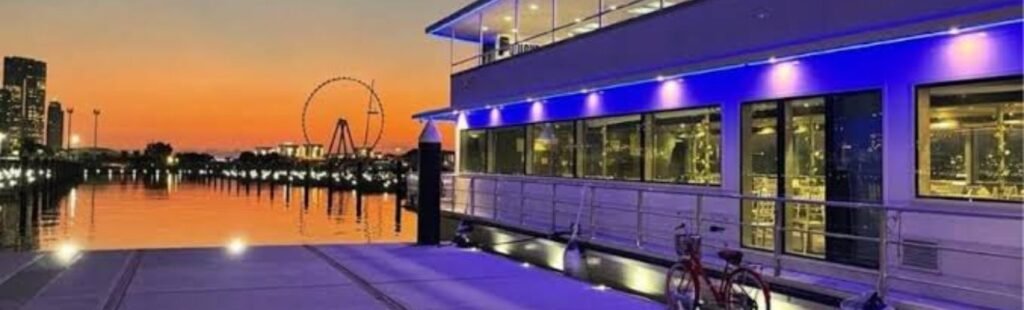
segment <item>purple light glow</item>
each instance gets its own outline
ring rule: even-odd
[[[499,107],[492,107],[491,109],[490,107],[489,120],[489,126],[501,126],[502,124],[502,114]]]
[[[533,101],[530,107],[529,118],[530,122],[538,122],[542,121],[546,119],[544,103],[540,101]]]
[[[597,116],[603,113],[602,101],[601,96],[598,92],[591,92],[586,95],[585,104],[585,108],[584,115],[589,117],[590,116]]]
[[[951,71],[972,74],[983,70],[992,66],[995,61],[995,51],[993,48],[993,42],[985,32],[978,32],[974,33],[959,34],[948,41],[943,53],[944,61]]]
[[[678,79],[664,80],[659,86],[656,106],[660,109],[669,109],[682,107],[684,102],[684,89],[682,80]]]
[[[803,84],[802,78],[803,74],[799,61],[789,61],[785,62],[772,64],[768,72],[767,88],[773,93],[779,96],[787,96],[796,93]]]

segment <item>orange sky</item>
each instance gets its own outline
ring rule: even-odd
[[[90,110],[100,108],[100,146],[135,150],[154,140],[169,141],[179,150],[228,152],[286,141],[301,142],[300,111],[307,94],[321,81],[340,74],[375,81],[387,113],[386,134],[379,149],[407,148],[414,145],[420,126],[409,117],[414,112],[448,105],[448,42],[422,33],[425,26],[466,4],[469,0],[115,0],[93,1],[69,0],[0,0],[5,25],[0,28],[0,54],[36,58],[48,63],[48,99],[58,98],[64,105],[76,108],[72,129],[83,136],[83,143],[92,144]],[[328,90],[315,104],[312,130],[316,132],[315,141],[326,144],[335,115],[343,115],[361,127],[360,110],[366,105],[365,96],[353,88],[339,87]],[[451,148],[450,133],[444,147]],[[353,133],[361,136],[362,128]]]

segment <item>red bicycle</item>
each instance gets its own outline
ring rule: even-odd
[[[726,309],[770,309],[770,290],[762,279],[760,273],[743,263],[743,253],[737,250],[725,249],[718,252],[718,256],[727,262],[722,273],[724,278],[717,287],[706,274],[701,261],[701,238],[699,234],[688,233],[684,223],[676,228],[675,241],[676,251],[680,258],[667,272],[665,287],[666,303],[670,309],[690,310],[710,307],[703,302],[701,278],[714,299],[715,304]],[[722,227],[710,226],[710,232],[719,233],[726,229]]]

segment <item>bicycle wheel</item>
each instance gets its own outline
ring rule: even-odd
[[[747,268],[741,267],[730,273],[726,283],[727,291],[726,309],[733,310],[747,310],[760,309],[770,310],[770,292],[768,287],[759,274]]]
[[[677,310],[696,310],[699,303],[699,283],[690,271],[686,263],[677,263],[668,269],[666,274],[665,291],[666,304],[668,309]]]

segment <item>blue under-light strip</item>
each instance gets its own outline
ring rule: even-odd
[[[799,59],[822,55],[886,45],[941,36],[959,35],[1001,26],[1022,23],[1024,19],[1015,19],[963,28],[951,28],[957,30],[952,34],[950,30],[938,31],[893,39],[864,43],[783,57],[775,57],[765,60],[718,67],[672,75],[660,76],[649,79],[644,79],[608,85],[603,87],[587,88],[577,92],[565,92],[542,97],[530,98],[525,101],[517,101],[462,110],[454,110],[450,112],[454,115],[464,112],[471,112],[505,107],[520,104],[529,104],[533,102],[546,100],[554,98],[593,92],[667,80],[677,79],[752,66],[767,65],[778,63],[789,62]]]

